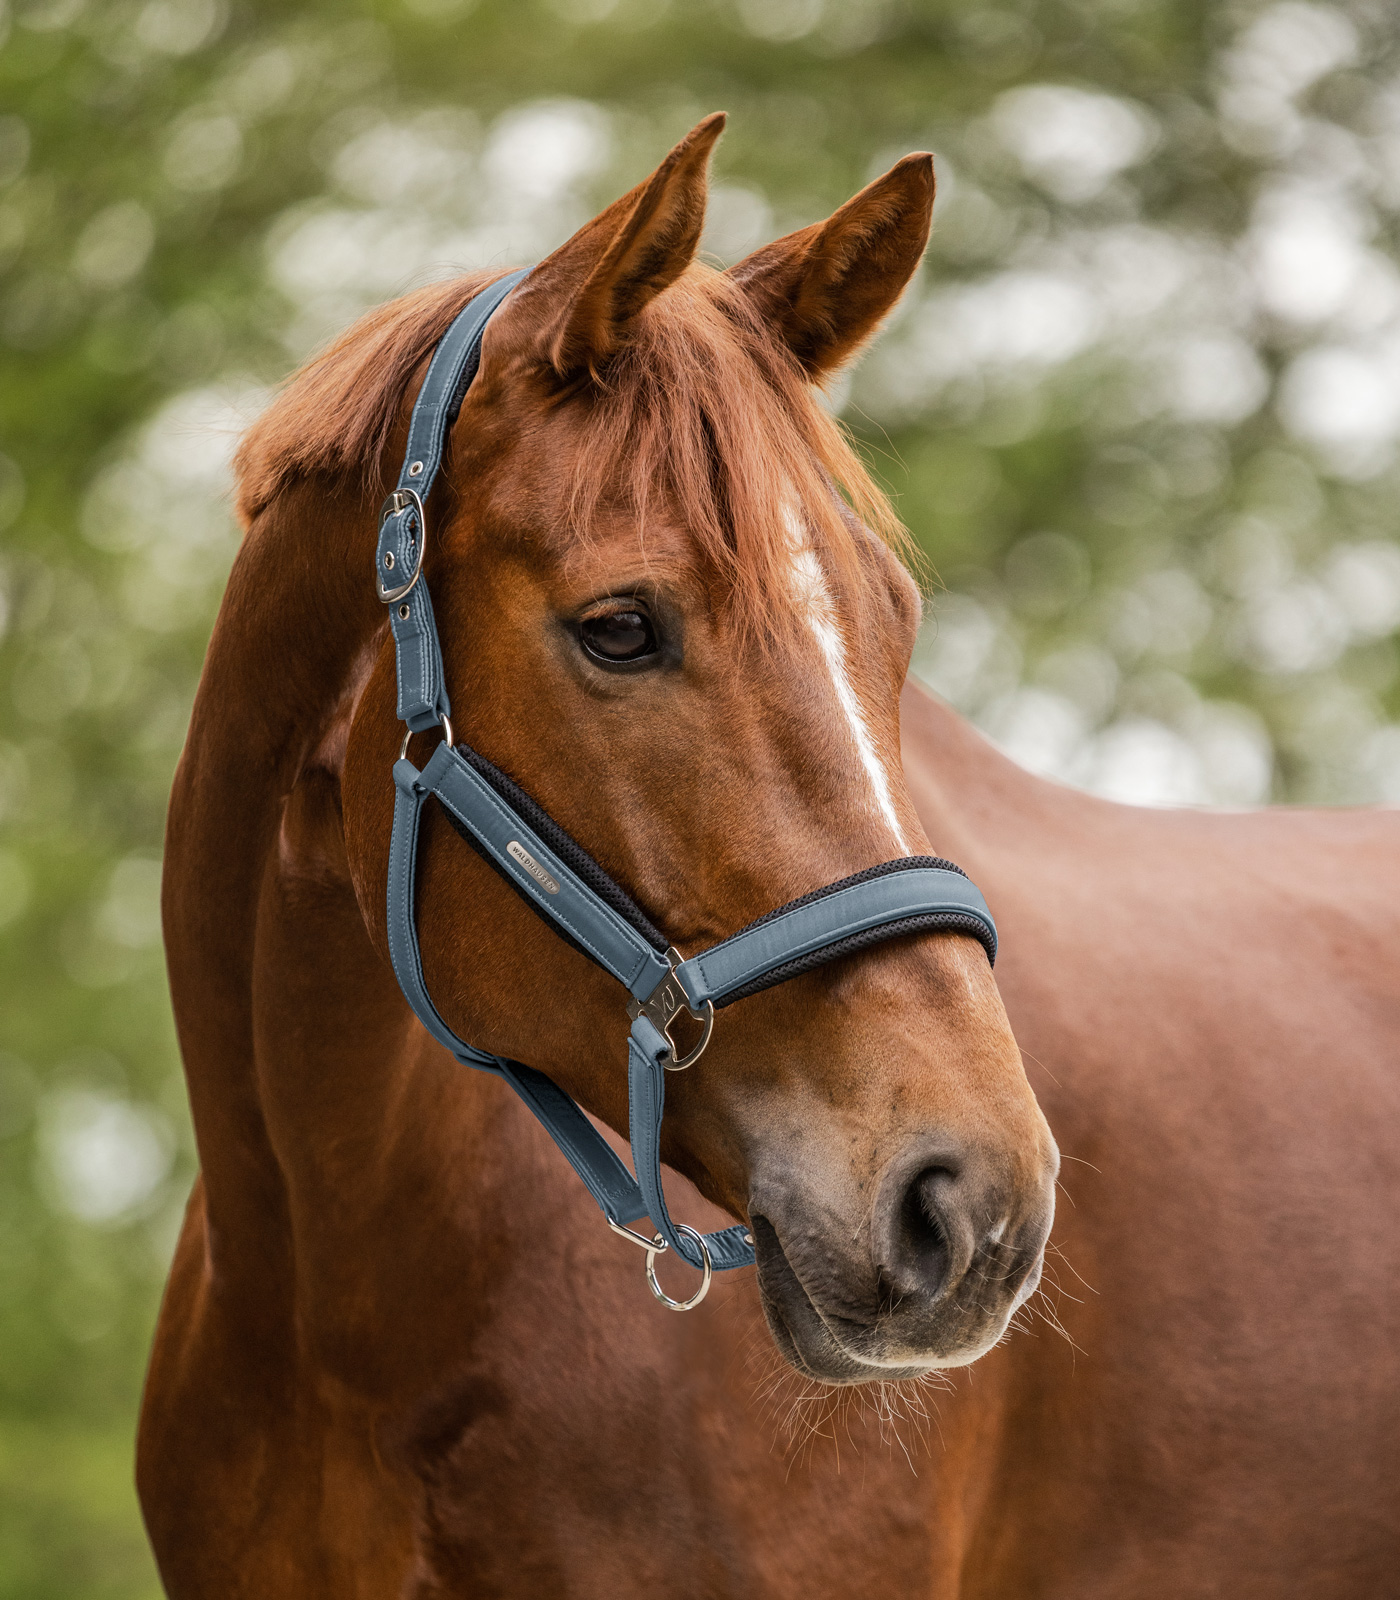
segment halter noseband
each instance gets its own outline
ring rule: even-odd
[[[954,864],[927,856],[889,861],[790,902],[701,954],[683,959],[630,896],[524,791],[471,747],[453,742],[441,649],[423,569],[427,529],[425,510],[447,436],[478,366],[485,324],[527,271],[509,273],[472,299],[450,326],[436,350],[412,414],[406,456],[397,487],[382,506],[376,565],[378,597],[387,604],[396,653],[399,718],[407,725],[403,747],[392,771],[396,792],[388,874],[388,941],[395,976],[418,1019],[462,1064],[501,1075],[528,1105],[599,1203],[611,1228],[647,1251],[647,1278],[657,1298],[674,1309],[689,1309],[705,1297],[713,1271],[744,1267],[754,1261],[753,1239],[741,1225],[704,1235],[671,1220],[662,1189],[660,1146],[665,1072],[693,1065],[710,1039],[716,1010],[812,968],[902,934],[940,930],[971,934],[995,960],[996,928],[980,892]],[[432,794],[460,834],[560,936],[615,977],[629,992],[629,1122],[635,1179],[573,1100],[545,1075],[521,1063],[480,1051],[457,1036],[441,1017],[427,992],[416,929],[415,882],[422,809]],[[682,1303],[666,1296],[654,1275],[655,1258],[669,1248],[704,1274],[698,1293]],[[441,724],[446,735],[421,770],[406,758],[408,737]],[[701,1040],[680,1058],[668,1028],[682,1009],[705,1026]],[[658,1231],[650,1239],[627,1226],[648,1215]]]

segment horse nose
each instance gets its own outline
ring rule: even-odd
[[[981,1162],[968,1150],[946,1145],[914,1149],[895,1165],[882,1184],[873,1213],[873,1242],[877,1270],[893,1305],[903,1305],[908,1312],[930,1307],[963,1278],[980,1252],[1000,1241],[1008,1222],[1005,1192],[983,1174]]]

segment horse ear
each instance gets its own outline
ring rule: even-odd
[[[628,327],[646,305],[679,277],[694,257],[704,223],[710,152],[727,122],[723,112],[707,116],[676,145],[650,177],[603,211],[537,267],[512,298],[524,318],[527,304],[545,359],[563,379],[586,370],[595,372],[626,340]],[[542,318],[538,307],[549,308]]]
[[[813,380],[843,363],[872,334],[906,287],[928,243],[935,186],[932,154],[911,154],[841,207],[829,219],[779,239],[729,269],[729,275],[746,291]]]

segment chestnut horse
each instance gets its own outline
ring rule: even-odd
[[[513,776],[605,866],[684,953],[846,873],[937,847],[978,880],[1002,926],[999,984],[973,938],[913,934],[813,971],[725,1010],[703,1061],[672,1078],[664,1136],[679,1218],[746,1221],[759,1257],[686,1317],[665,1312],[552,1145],[501,1080],[458,1067],[411,1016],[387,961],[385,887],[396,741],[393,651],[373,582],[377,503],[402,458],[409,411],[436,341],[487,277],[431,287],[369,316],[291,383],[246,440],[240,461],[245,538],[213,637],[170,810],[164,904],[170,975],[201,1160],[155,1340],[139,1439],[138,1485],[164,1581],[172,1597],[1052,1597],[1369,1596],[1400,1593],[1400,990],[1383,952],[1400,950],[1400,828],[1384,814],[1178,814],[1118,809],[1014,770],[942,704],[903,684],[918,617],[917,591],[878,533],[893,521],[813,393],[887,314],[921,258],[934,197],[931,158],[912,155],[834,214],[721,274],[695,264],[715,118],[538,268],[493,318],[430,505],[427,563],[460,735]],[[610,1129],[626,1131],[625,1016],[619,988],[540,922],[429,806],[418,883],[422,958],[437,1005],[460,1036],[547,1072]],[[1058,1158],[1039,1104],[1076,1164],[1056,1230],[1064,1340],[1043,1321],[1002,1340],[1040,1271]],[[776,1442],[786,1409],[816,1421],[796,1460]]]

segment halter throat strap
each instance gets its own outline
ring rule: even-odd
[[[398,714],[409,735],[442,725],[447,735],[421,769],[403,755],[393,768],[395,795],[387,889],[389,952],[400,987],[419,1021],[461,1064],[502,1076],[536,1116],[599,1204],[612,1228],[648,1250],[648,1279],[658,1300],[683,1310],[702,1299],[712,1273],[753,1263],[753,1240],[742,1225],[703,1235],[671,1219],[660,1174],[666,1072],[692,1065],[708,1042],[716,1010],[821,964],[902,934],[949,930],[971,934],[995,960],[997,931],[984,899],[958,867],[933,857],[883,863],[781,907],[708,950],[684,960],[597,862],[507,777],[466,746],[453,743],[442,653],[423,566],[429,534],[427,505],[451,425],[479,364],[482,337],[490,317],[527,273],[507,274],[468,302],[439,343],[413,410],[405,459],[396,488],[382,506],[375,573],[378,594],[388,607],[398,675]],[[460,834],[563,939],[613,976],[630,996],[628,1055],[629,1121],[634,1173],[629,1172],[575,1102],[542,1072],[469,1045],[444,1021],[427,990],[417,932],[416,877],[423,807],[432,795]],[[673,1302],[659,1287],[653,1269],[655,1257],[669,1248],[705,1274],[700,1292],[688,1302]],[[706,1028],[700,1045],[679,1058],[668,1025],[684,1009]],[[649,1240],[628,1225],[648,1216],[657,1232]]]

